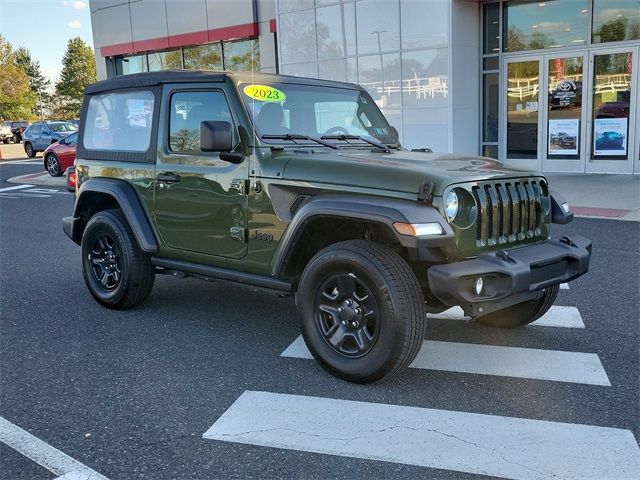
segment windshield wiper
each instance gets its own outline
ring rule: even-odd
[[[381,149],[389,154],[391,152],[390,148],[386,145],[378,140],[368,139],[360,136],[347,134],[342,134],[338,135],[322,135],[321,139],[345,141],[350,140],[360,140]]]
[[[317,143],[330,148],[335,149],[339,149],[336,145],[326,142],[321,139],[305,135],[295,134],[267,134],[259,137],[266,140],[271,139],[277,139],[293,141],[298,140],[310,140]]]

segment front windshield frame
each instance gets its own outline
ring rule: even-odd
[[[362,129],[360,133],[363,138],[368,138],[394,148],[400,148],[400,141],[396,129],[391,126],[384,114],[366,90],[356,86],[340,85],[328,85],[281,80],[269,82],[262,80],[253,82],[246,81],[237,82],[236,86],[244,108],[251,123],[254,133],[259,141],[270,146],[318,146],[318,143],[311,140],[296,139],[293,143],[289,140],[283,139],[265,139],[261,137],[280,133],[287,134],[282,132],[261,131],[256,121],[253,111],[253,104],[260,102],[249,97],[243,91],[246,86],[258,84],[285,90],[289,87],[300,88],[313,88],[333,90],[343,92],[347,91],[356,92],[358,96],[357,100],[364,99],[364,102],[369,104],[368,108],[373,108],[372,113],[379,118],[372,118],[375,122],[370,125],[376,125],[387,132],[382,138]],[[328,139],[329,142],[335,142],[337,147],[346,147],[371,148],[371,145],[362,140],[349,139],[345,144],[336,139]],[[305,132],[292,129],[289,133],[293,135],[302,135],[310,137],[321,138],[327,132]],[[350,133],[347,135],[354,135],[357,133]]]

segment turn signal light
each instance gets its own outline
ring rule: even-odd
[[[439,223],[435,222],[431,223],[415,224],[397,222],[393,224],[394,229],[399,233],[403,235],[413,236],[418,237],[436,235],[442,235],[444,232],[443,227]]]

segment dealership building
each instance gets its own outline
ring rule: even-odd
[[[170,69],[252,70],[359,83],[365,87],[399,133],[403,146],[472,155],[483,154],[517,167],[547,172],[640,174],[640,0],[509,0],[89,0],[99,79],[137,72]]]

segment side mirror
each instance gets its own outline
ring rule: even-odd
[[[205,152],[229,152],[233,147],[232,123],[224,121],[203,121],[200,125],[200,149]]]
[[[400,140],[400,136],[398,131],[396,127],[392,126],[390,126],[390,127],[392,131],[395,135],[398,140],[399,142]]]

